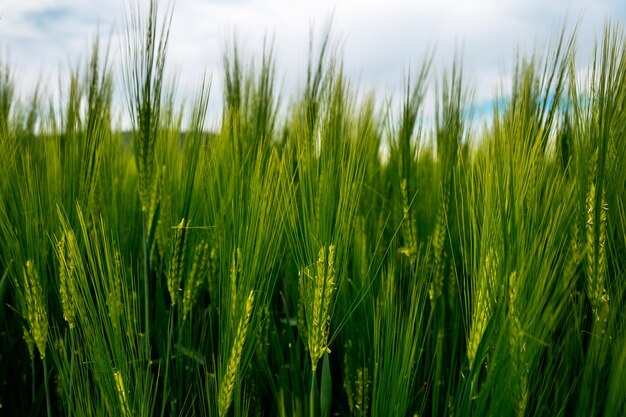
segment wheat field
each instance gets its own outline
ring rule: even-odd
[[[128,8],[121,71],[114,70],[105,41],[95,40],[87,65],[77,65],[57,104],[42,89],[25,99],[18,94],[10,61],[0,67],[0,414],[15,416],[126,416],[624,416],[626,408],[626,36],[619,24],[607,23],[584,77],[577,70],[576,31],[562,30],[545,50],[517,58],[510,89],[500,91],[487,123],[479,127],[472,116],[472,89],[458,60],[436,73],[430,54],[407,76],[399,107],[375,93],[361,94],[346,75],[328,30],[312,40],[308,68],[298,92],[287,98],[280,94],[273,48],[267,47],[259,59],[243,57],[235,45],[226,52],[221,76],[225,81],[221,121],[216,129],[207,129],[210,80],[198,80],[197,96],[183,107],[174,100],[175,85],[165,75],[172,9],[149,6]],[[129,115],[133,129],[124,132],[117,122],[122,113]],[[125,107],[113,99],[116,85],[124,86]],[[434,109],[425,109],[428,91],[435,92]],[[434,122],[425,122],[424,111],[434,110]]]

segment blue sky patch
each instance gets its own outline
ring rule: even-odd
[[[73,11],[66,7],[51,7],[41,10],[34,10],[25,12],[24,15],[27,20],[33,23],[36,28],[43,31],[52,29],[56,26],[59,26],[62,21],[72,17]]]

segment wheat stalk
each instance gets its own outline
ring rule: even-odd
[[[354,394],[352,375],[352,368],[350,365],[352,354],[352,341],[348,340],[344,346],[343,371],[343,385],[347,398],[350,411],[354,410],[355,399]]]

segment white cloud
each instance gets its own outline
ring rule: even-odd
[[[437,73],[452,62],[456,49],[462,49],[465,73],[475,86],[477,101],[483,101],[492,97],[500,79],[510,74],[518,46],[523,51],[544,50],[549,40],[556,37],[566,17],[570,27],[581,17],[578,37],[579,65],[584,66],[592,48],[594,37],[600,34],[606,17],[624,21],[626,10],[618,0],[554,0],[517,0],[505,2],[494,0],[444,0],[440,1],[380,0],[309,1],[301,0],[177,0],[175,8],[169,53],[169,66],[178,74],[183,95],[193,95],[205,69],[214,75],[211,111],[217,113],[221,99],[222,57],[225,47],[235,32],[245,54],[259,55],[266,35],[275,42],[279,81],[288,96],[302,80],[308,52],[309,29],[313,26],[319,30],[333,15],[333,32],[349,75],[364,89],[375,89],[382,94],[397,94],[401,89],[404,74],[409,63],[413,69],[420,65],[429,47],[436,46],[435,69]],[[129,0],[114,1],[100,0],[6,0],[0,4],[0,31],[1,47],[9,50],[11,60],[16,63],[24,87],[30,86],[39,75],[58,69],[61,74],[86,54],[98,26],[103,34],[113,33],[113,42],[119,43],[123,27],[123,9]],[[115,44],[111,51],[119,55],[119,48]]]

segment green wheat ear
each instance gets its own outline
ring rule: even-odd
[[[208,263],[207,268],[207,272],[206,276],[207,280],[207,288],[210,299],[213,300],[217,298],[217,289],[218,271],[219,273],[218,264],[219,264],[217,247],[212,247],[210,251]]]
[[[348,400],[348,404],[350,411],[354,416],[363,417],[368,415],[369,405],[369,401],[371,382],[367,366],[361,366],[353,370],[351,366],[351,358],[354,354],[352,347],[352,342],[348,341],[344,347],[345,352],[343,361],[344,371],[343,386]]]
[[[368,415],[370,389],[371,381],[369,377],[368,366],[360,367],[356,370],[355,381],[355,390],[354,413],[355,415],[364,417]]]
[[[118,399],[120,407],[122,411],[122,417],[128,417],[133,416],[130,409],[123,378],[121,372],[116,369],[113,373],[117,392],[118,394]]]
[[[74,248],[75,242],[75,235],[71,232],[65,232],[56,245],[56,250],[59,263],[59,280],[61,304],[64,318],[68,324],[70,329],[75,328],[76,306],[76,300],[77,290],[75,282],[75,270],[74,259],[70,252]]]
[[[124,306],[122,300],[122,279],[120,275],[121,267],[121,256],[118,249],[114,249],[113,260],[113,266],[114,268],[112,278],[111,287],[107,295],[107,305],[109,309],[109,315],[113,328],[118,328],[122,314],[124,310]]]
[[[238,324],[236,335],[231,351],[226,371],[220,383],[219,396],[218,400],[219,416],[221,417],[225,416],[232,402],[235,385],[237,381],[243,348],[247,337],[248,329],[254,305],[254,293],[251,291],[247,297],[244,316],[241,317]]]
[[[39,351],[41,358],[45,360],[46,352],[46,348],[48,333],[48,318],[45,299],[41,282],[39,275],[32,261],[27,260],[23,273],[24,279],[23,283],[24,287],[24,293],[27,311],[27,318],[30,328],[30,332]]]
[[[183,318],[186,320],[192,309],[204,281],[204,277],[207,275],[208,271],[209,258],[210,256],[208,243],[203,241],[196,245],[192,267],[185,285],[185,289],[183,299]]]
[[[434,304],[443,296],[444,278],[443,266],[444,258],[444,251],[446,231],[447,227],[446,222],[446,205],[443,204],[437,216],[437,220],[432,239],[435,266],[434,264],[435,274],[434,279],[429,288],[429,300]]]
[[[407,184],[407,180],[403,179],[401,183],[401,191],[403,215],[402,229],[405,242],[405,247],[401,249],[401,253],[407,256],[412,265],[415,263],[417,254],[417,236],[415,220],[411,215],[410,210]]]
[[[336,284],[334,267],[335,253],[335,246],[331,244],[328,248],[322,247],[319,252],[315,276],[313,282],[309,282],[308,297],[310,303],[309,310],[307,327],[308,329],[307,338],[313,373],[315,373],[317,365],[324,353],[330,351],[327,345],[330,323],[330,307]]]
[[[234,252],[232,258],[229,277],[230,279],[229,283],[230,285],[230,311],[231,325],[235,326],[234,320],[236,319],[237,313],[237,306],[239,299],[238,288],[240,284],[239,283],[243,271],[242,262],[242,252],[240,248],[237,248]]]
[[[24,326],[23,329],[23,340],[25,341],[31,362],[35,361],[34,360],[34,356],[35,342],[32,336],[28,330]]]
[[[600,213],[597,239],[594,225],[596,202],[596,188],[592,182],[587,197],[587,237],[586,248],[587,262],[586,277],[587,275],[586,286],[587,294],[595,317],[597,322],[605,322],[608,309],[608,295],[605,287],[606,265],[606,228],[608,207],[605,200],[603,193],[600,205]]]
[[[509,327],[510,331],[509,336],[509,351],[513,366],[518,376],[517,386],[514,391],[515,405],[517,416],[523,417],[527,406],[528,392],[528,372],[527,367],[523,360],[524,354],[526,350],[526,343],[517,306],[516,307],[518,296],[519,284],[516,272],[514,270],[509,277],[509,288],[508,311]]]
[[[474,291],[474,301],[469,338],[468,337],[467,353],[470,369],[473,369],[478,349],[485,331],[493,313],[493,305],[495,301],[494,292],[495,277],[498,265],[498,259],[494,250],[489,250],[481,267]]]
[[[170,263],[167,276],[167,286],[171,300],[171,305],[175,307],[179,294],[180,288],[182,283],[185,264],[186,236],[186,229],[189,223],[183,218],[176,228],[174,245],[174,249]]]

